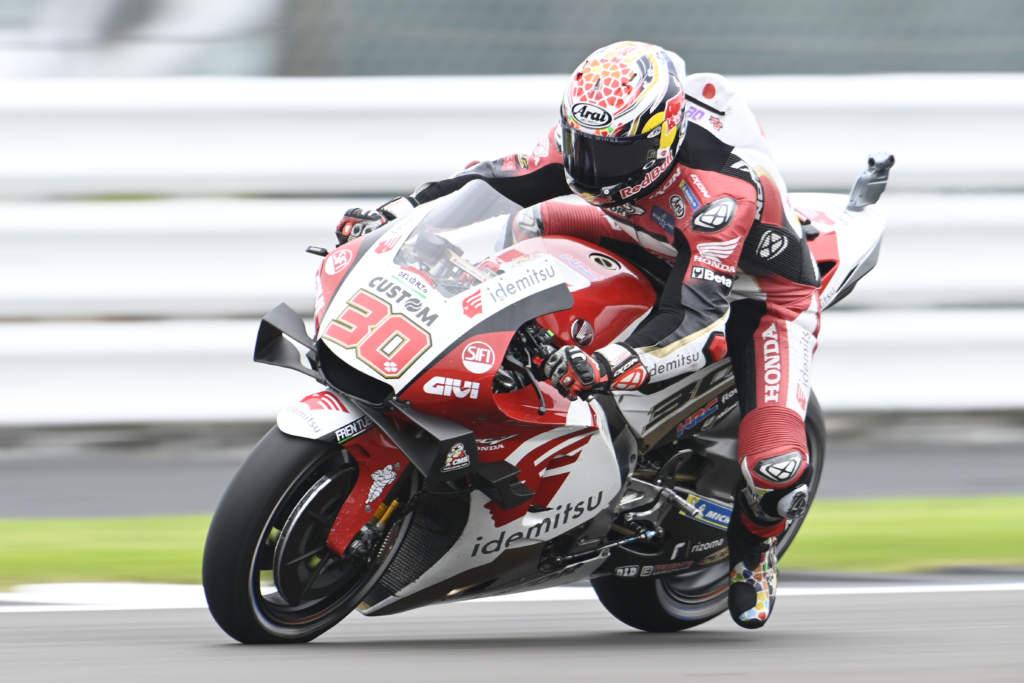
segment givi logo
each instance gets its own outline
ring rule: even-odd
[[[486,373],[492,369],[495,363],[496,355],[492,347],[488,343],[477,341],[469,343],[463,350],[462,355],[462,361],[465,368],[470,372],[476,374],[482,374]]]
[[[424,392],[428,394],[448,397],[478,399],[480,384],[477,382],[437,376],[430,379],[424,386]]]

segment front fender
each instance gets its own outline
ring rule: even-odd
[[[358,467],[357,479],[352,490],[338,511],[327,540],[327,547],[342,556],[359,531],[372,519],[377,519],[383,511],[380,507],[396,484],[400,474],[409,469],[409,461],[402,453],[358,406],[334,393],[324,390],[310,395],[280,411],[277,418],[278,428],[286,434],[301,438],[345,445],[353,463]],[[375,431],[361,439],[355,439],[372,430]]]
[[[373,423],[358,406],[330,391],[320,391],[282,409],[277,416],[277,426],[282,432],[296,437],[342,444],[375,427]]]

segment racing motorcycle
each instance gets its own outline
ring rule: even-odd
[[[232,637],[244,643],[309,642],[355,610],[375,617],[430,604],[524,591],[588,579],[605,607],[622,622],[647,631],[674,631],[699,625],[726,610],[729,567],[725,535],[740,474],[735,457],[737,390],[728,357],[684,378],[648,384],[641,392],[598,392],[571,402],[545,381],[539,365],[558,345],[575,344],[590,352],[623,337],[651,311],[656,299],[654,276],[595,245],[568,237],[540,237],[512,243],[506,217],[520,208],[479,180],[335,249],[310,248],[323,258],[317,277],[312,338],[299,315],[282,303],[261,320],[253,359],[305,373],[323,387],[284,409],[229,484],[211,521],[204,552],[203,585],[213,618]],[[791,194],[820,271],[823,308],[841,300],[876,263],[884,223],[874,204],[884,188],[892,156],[862,172],[851,195]],[[807,439],[813,472],[811,502],[824,466],[825,434],[820,407],[812,395],[806,414]],[[801,526],[798,519],[779,538],[783,554]]]

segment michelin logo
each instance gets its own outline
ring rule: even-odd
[[[690,503],[701,513],[700,517],[690,514],[685,511],[680,511],[681,514],[701,523],[720,529],[724,530],[728,527],[732,512],[729,508],[719,503],[695,494],[688,494],[686,499]]]

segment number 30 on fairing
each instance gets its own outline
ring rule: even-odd
[[[430,335],[401,313],[393,313],[390,304],[364,290],[360,290],[350,299],[338,318],[332,321],[325,332],[324,337],[346,348],[355,349],[358,357],[378,373],[387,378],[398,378],[431,346]]]

